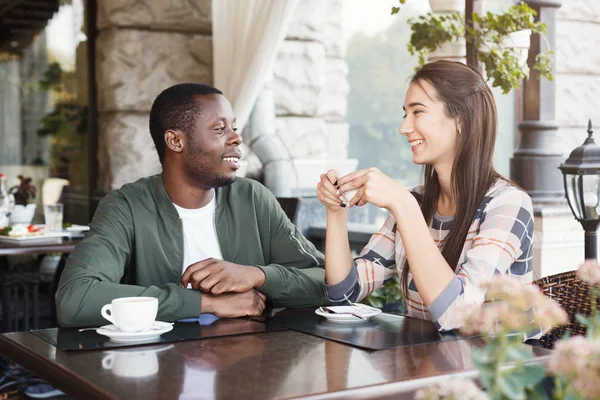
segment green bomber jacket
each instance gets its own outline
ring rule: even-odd
[[[161,175],[155,175],[124,186],[108,194],[100,203],[84,239],[74,249],[61,276],[56,295],[57,320],[62,327],[91,326],[106,323],[100,314],[101,307],[117,297],[138,296],[151,296],[159,299],[158,320],[171,321],[199,316],[202,296],[199,291],[182,288],[180,284],[184,255],[182,222],[164,187]],[[250,179],[238,178],[230,185],[216,189],[216,201],[215,220],[217,235],[224,260],[239,264],[257,266],[265,272],[266,283],[259,289],[276,307],[301,307],[328,304],[324,278],[324,258],[288,219],[271,192],[259,183]]]

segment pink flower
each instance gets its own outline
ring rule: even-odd
[[[600,346],[596,341],[595,352],[588,357],[586,366],[574,382],[574,387],[584,398],[595,399],[600,398]]]
[[[555,301],[547,297],[542,295],[545,300],[543,301],[538,301],[533,307],[533,312],[534,318],[531,325],[536,325],[540,327],[543,332],[547,332],[553,328],[568,323],[568,315],[564,309]]]
[[[460,330],[466,334],[479,333],[492,336],[503,332],[516,331],[530,331],[540,328],[545,331],[568,322],[568,316],[558,303],[541,293],[535,285],[524,284],[516,278],[506,275],[496,275],[489,281],[482,283],[482,287],[487,290],[488,302],[481,305],[465,305],[458,309],[464,317],[464,323]]]
[[[596,260],[586,260],[579,268],[578,273],[578,277],[589,284],[595,286],[600,286],[600,266]]]
[[[418,390],[415,396],[415,400],[488,400],[489,396],[475,385],[471,380],[460,378],[455,379],[448,379],[434,386]]]
[[[550,372],[556,375],[564,376],[570,378],[576,378],[586,371],[591,358],[600,356],[600,342],[595,340],[588,339],[582,336],[575,336],[565,340],[561,340],[556,342],[554,351],[548,367]]]

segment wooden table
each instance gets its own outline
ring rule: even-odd
[[[83,236],[56,238],[18,242],[0,241],[0,288],[2,299],[2,312],[1,331],[10,331],[22,328],[39,328],[39,265],[42,259],[41,255],[56,253],[63,253],[57,268],[56,280],[59,276],[66,263],[66,259]],[[31,272],[18,270],[12,271],[7,268],[8,262],[2,258],[18,255],[39,255]],[[24,313],[22,325],[12,311],[10,305],[18,301],[24,302]],[[30,301],[31,303],[31,314],[30,311]],[[16,293],[21,293],[17,297]]]
[[[34,254],[67,253],[71,253],[76,245],[81,239],[82,237],[75,238],[71,237],[63,239],[59,238],[39,241],[21,242],[12,242],[0,241],[0,256],[8,256]]]
[[[481,344],[481,339],[469,339],[376,351],[366,351],[343,344],[288,330],[251,334],[111,350],[64,352],[29,331],[0,334],[0,352],[33,372],[74,398],[97,399],[186,399],[190,398],[227,399],[305,398],[314,399],[388,399],[411,398],[416,388],[433,383],[443,377],[452,378],[457,376],[474,377],[476,373],[471,362],[471,349]],[[546,362],[551,352],[540,348],[530,348],[537,362]]]

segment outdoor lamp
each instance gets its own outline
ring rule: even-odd
[[[582,145],[573,150],[566,161],[559,167],[564,177],[565,194],[571,210],[575,217],[581,224],[585,232],[585,259],[597,259],[597,231],[600,220],[600,147],[594,142],[591,119],[588,123],[588,136]]]

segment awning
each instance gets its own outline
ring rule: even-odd
[[[0,0],[0,53],[20,54],[27,48],[34,38],[36,34],[43,30],[48,22],[58,10],[59,6],[59,0]]]

